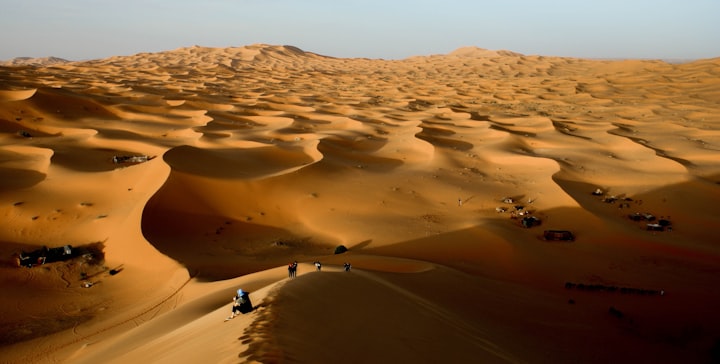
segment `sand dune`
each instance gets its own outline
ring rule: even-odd
[[[720,58],[677,64],[646,60],[607,61],[527,55],[468,47],[451,53],[393,61],[331,58],[288,46],[253,45],[234,48],[192,47],[163,52],[41,66],[0,66],[0,249],[3,297],[0,301],[0,362],[321,362],[394,363],[407,360],[418,362],[713,362],[720,354],[719,313],[720,256],[717,207],[720,203]],[[74,259],[27,268],[16,267],[19,252],[68,244],[85,254]],[[232,294],[240,287],[250,292],[257,310],[227,322]],[[572,230],[574,242],[544,241],[544,230]],[[300,276],[288,280],[285,267],[293,260],[300,262]],[[540,226],[522,227],[522,216],[535,216]],[[326,267],[315,273],[311,262],[320,259]],[[339,244],[350,249],[346,254],[333,254]],[[354,264],[350,273],[342,270],[344,261]],[[661,223],[662,231],[648,229],[648,224]],[[114,157],[138,158],[131,163]]]
[[[26,57],[17,57],[10,60],[0,61],[0,65],[5,66],[27,66],[25,65],[47,66],[57,64],[63,64],[71,61],[56,57],[44,57],[40,58]]]

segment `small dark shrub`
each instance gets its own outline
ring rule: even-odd
[[[335,248],[334,254],[340,254],[344,253],[349,250],[343,245],[340,245]]]

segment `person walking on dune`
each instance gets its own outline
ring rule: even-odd
[[[288,269],[289,278],[293,278],[296,277],[297,269],[297,261],[293,261],[295,262],[289,264]]]
[[[315,261],[314,264],[316,268],[316,271],[321,271],[322,265],[319,261]]]

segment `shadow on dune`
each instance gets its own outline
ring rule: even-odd
[[[389,172],[403,165],[403,161],[397,159],[375,156],[371,154],[382,146],[374,144],[369,148],[358,143],[350,140],[325,138],[321,140],[317,147],[318,151],[324,156],[322,163],[327,164],[347,166],[360,168],[375,172]],[[383,146],[386,142],[380,142]]]
[[[117,115],[95,100],[87,94],[79,94],[65,88],[50,88],[42,87],[30,98],[24,102],[31,104],[33,108],[46,114],[50,114],[62,119],[76,120],[86,118],[95,118],[107,120],[115,120],[119,119]]]
[[[552,120],[552,124],[556,131],[568,136],[575,137],[589,141],[593,138],[581,135],[580,135],[577,128],[572,126],[573,122],[567,121]]]
[[[673,211],[677,211],[686,221],[696,227],[703,224],[703,229],[692,229],[688,232],[718,235],[711,226],[718,221],[717,214],[708,213],[715,210],[720,203],[720,175],[714,175],[690,180],[686,182],[665,186],[634,195],[627,195],[621,190],[609,190],[602,196],[596,196],[591,193],[599,188],[604,190],[606,186],[602,186],[586,181],[581,181],[564,172],[558,172],[552,176],[553,181],[587,211],[600,215],[611,217],[621,215],[625,215],[631,212],[648,212],[648,205],[663,211],[650,211],[662,215],[664,210],[669,214]],[[612,198],[607,202],[602,202],[605,197]],[[608,211],[608,207],[614,208]]]
[[[439,133],[437,128],[431,128],[423,127],[423,131],[414,135],[418,138],[428,142],[437,147],[442,148],[448,148],[456,150],[465,151],[471,150],[474,146],[472,143],[467,142],[456,139],[446,137],[446,135],[452,135],[454,132],[444,130]]]
[[[19,311],[14,311],[4,304],[0,318],[0,347],[68,330],[93,318],[95,311],[86,303],[77,303],[77,292],[72,292],[71,285],[78,283],[73,277],[100,282],[99,276],[108,272],[104,266],[104,242],[99,242],[72,246],[72,254],[60,256],[49,251],[44,247],[0,240],[0,272],[2,279],[4,292],[13,296],[15,300],[11,307]],[[38,298],[43,292],[47,293],[43,310],[31,314],[23,310],[25,300]],[[20,254],[31,257],[43,256],[48,259],[43,265],[21,266]],[[69,313],[56,298],[67,298],[71,296],[75,304],[86,307]],[[51,286],[53,291],[44,291]]]
[[[141,141],[146,142],[152,144],[161,144],[162,140],[155,137],[151,135],[143,135],[143,134],[127,130],[120,129],[100,128],[96,128],[97,132],[98,132],[97,137],[100,138],[114,140],[126,140]]]
[[[6,189],[11,190],[31,187],[39,183],[45,179],[46,175],[37,171],[14,168],[0,168],[0,190],[4,190]]]
[[[372,243],[372,239],[368,239],[368,240],[363,241],[351,246],[350,249],[357,250],[363,249],[370,245]]]
[[[576,208],[564,208],[547,211],[552,218],[551,224],[575,222],[567,228],[581,230],[578,240],[570,244],[541,240],[544,226],[528,229],[500,220],[466,229],[381,247],[367,247],[361,253],[421,260],[451,267],[491,281],[491,285],[462,286],[467,295],[457,300],[474,300],[479,316],[489,321],[479,326],[493,333],[492,338],[499,339],[501,333],[514,332],[498,344],[519,343],[524,350],[511,352],[520,355],[550,346],[552,362],[564,361],[571,362],[608,362],[620,357],[633,361],[678,361],[682,358],[701,358],[707,353],[714,338],[711,328],[717,325],[719,317],[711,302],[718,302],[718,294],[706,288],[717,285],[717,250],[708,254],[699,249],[662,241],[644,231],[603,233],[617,241],[610,242],[596,236],[599,225],[577,216],[585,210]],[[561,288],[564,280],[574,276],[598,279],[621,279],[634,284],[665,284],[664,289],[680,293],[672,298],[601,294],[583,296],[582,305],[572,301],[572,308],[568,309],[567,292]],[[430,289],[436,298],[441,292],[437,289],[461,286],[455,280],[433,285],[432,281],[397,274],[393,279],[410,281],[418,293]],[[619,321],[606,313],[608,305],[624,305],[633,319]],[[547,341],[532,333],[553,333]],[[483,288],[494,287],[492,293],[481,293]],[[563,342],[562,346],[553,346],[551,342]],[[353,264],[360,270],[363,264]],[[617,271],[619,265],[623,267],[623,272]],[[601,355],[597,349],[604,347]]]
[[[25,125],[18,123],[23,121],[23,118],[17,117],[15,122],[0,119],[0,133],[15,133],[17,136],[17,138],[22,138],[33,137],[33,138],[50,136],[53,135],[42,131],[40,131],[33,127],[29,127]]]
[[[83,323],[91,320],[93,316],[87,313],[75,316],[63,315],[55,313],[50,313],[32,320],[24,320],[17,322],[9,322],[3,324],[3,329],[0,333],[0,347],[45,336],[74,328]]]
[[[512,134],[528,137],[535,137],[537,134],[533,132],[528,131],[516,130],[511,129],[509,126],[514,126],[514,124],[505,124],[497,122],[492,122],[490,126],[491,129],[493,129],[505,132]]]
[[[111,171],[115,169],[129,166],[132,164],[119,164],[113,163],[113,157],[118,156],[132,156],[140,154],[132,152],[114,150],[108,149],[88,148],[66,145],[61,146],[57,145],[53,146],[46,146],[54,151],[51,161],[52,164],[76,171],[83,172],[100,172]]]
[[[608,134],[627,138],[633,142],[647,148],[653,150],[658,157],[666,158],[682,165],[687,169],[690,170],[696,167],[692,161],[674,155],[663,149],[653,145],[653,143],[647,140],[633,135],[638,132],[631,126],[627,126],[619,123],[614,123],[612,124],[618,128],[606,131]]]
[[[8,267],[17,268],[18,264],[19,264],[18,257],[19,254],[24,251],[30,251],[38,248],[38,246],[32,246],[25,244],[15,242],[7,241],[0,241],[0,267]]]
[[[212,281],[233,278],[246,274],[285,265],[294,260],[300,260],[305,256],[332,254],[330,247],[317,244],[309,237],[298,236],[287,230],[244,221],[239,221],[221,216],[168,210],[158,205],[151,200],[144,212],[142,222],[142,231],[147,240],[162,253],[184,265],[193,276],[202,281]]]
[[[239,357],[258,362],[312,362],[321,363],[358,362],[392,363],[406,361],[426,363],[437,362],[519,362],[507,350],[506,345],[500,345],[484,326],[486,322],[484,311],[476,309],[474,297],[478,290],[487,291],[472,277],[443,269],[425,273],[403,274],[359,271],[330,273],[310,273],[288,281],[264,302],[265,308],[259,312],[243,338],[249,342],[248,349]],[[332,317],[332,324],[317,318]],[[442,281],[453,281],[458,285],[445,285]],[[431,290],[427,286],[428,280],[435,284]],[[467,294],[466,289],[475,293],[471,296]]]
[[[273,146],[240,149],[236,148],[218,149],[205,149],[189,146],[180,146],[170,150],[164,154],[164,160],[176,171],[190,174],[216,178],[259,178],[293,170],[316,161],[298,148],[284,148]]]

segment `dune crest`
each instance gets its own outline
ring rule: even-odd
[[[0,102],[7,101],[16,101],[25,100],[31,97],[36,93],[37,89],[27,89],[25,90],[0,90]]]
[[[38,58],[28,57],[17,57],[10,60],[0,61],[0,65],[5,66],[48,66],[67,63],[72,61],[57,57],[42,57]]]
[[[477,47],[471,46],[469,47],[462,47],[455,50],[449,53],[450,56],[467,57],[475,58],[482,57],[510,57],[523,56],[523,54],[518,53],[506,50],[496,50],[498,51],[484,49]]]
[[[720,284],[719,214],[713,213],[720,204],[720,58],[677,64],[653,60],[596,60],[530,55],[468,47],[449,53],[391,61],[323,56],[291,46],[258,44],[227,48],[194,47],[48,66],[0,66],[0,269],[3,291],[13,293],[0,300],[0,362],[122,362],[158,359],[223,362],[340,360],[343,347],[364,362],[395,362],[407,358],[462,362],[467,356],[497,362],[709,361],[720,340],[713,331],[720,323],[718,292],[707,288]],[[16,267],[21,252],[67,246],[84,253],[67,260],[26,268]],[[250,291],[257,310],[224,323],[237,287]],[[288,279],[286,266],[298,260],[300,277]],[[323,272],[314,272],[316,259],[324,262]]]

